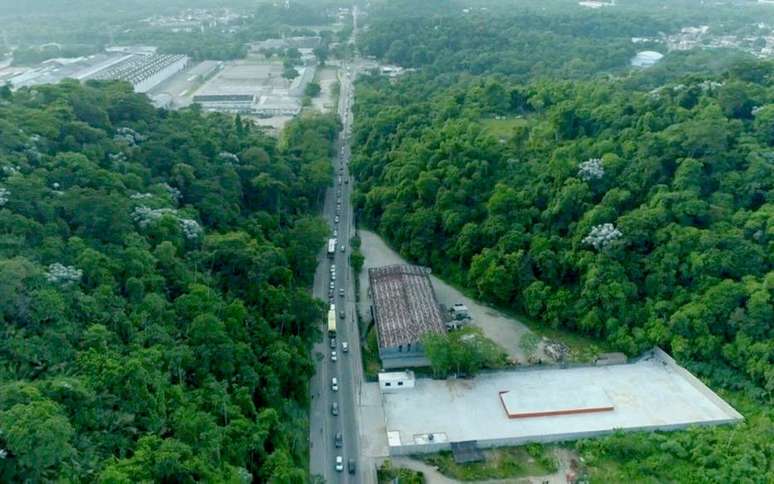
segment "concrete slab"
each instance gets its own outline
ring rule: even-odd
[[[563,415],[581,413],[590,413],[604,411],[611,411],[615,408],[613,403],[603,388],[595,387],[582,388],[573,384],[560,388],[547,388],[542,385],[530,388],[520,387],[500,391],[499,396],[505,412],[508,418],[527,418],[554,415]]]
[[[482,375],[472,380],[441,380],[419,379],[414,389],[395,394],[383,394],[383,400],[387,431],[399,432],[401,446],[389,446],[391,456],[449,449],[449,443],[417,438],[431,434],[445,434],[449,442],[477,440],[481,447],[570,440],[600,435],[618,430],[671,430],[693,425],[729,423],[741,420],[741,415],[695,378],[660,351],[651,357],[632,364],[595,367],[506,371]],[[613,410],[596,413],[585,413],[509,418],[498,395],[504,389],[518,392],[520,388],[532,391],[537,388],[544,403],[513,401],[514,409],[567,408],[596,402],[584,402],[583,394],[603,394],[613,406]]]

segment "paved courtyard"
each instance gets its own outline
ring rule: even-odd
[[[690,374],[659,350],[655,355],[632,364],[598,367],[530,369],[485,374],[471,380],[442,380],[418,379],[415,388],[382,396],[391,455],[402,455],[446,449],[450,442],[478,440],[480,446],[517,445],[529,442],[546,442],[568,440],[605,434],[617,430],[670,430],[692,425],[728,423],[742,419],[741,415]],[[509,398],[500,398],[504,391]]]

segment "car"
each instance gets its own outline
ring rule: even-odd
[[[335,223],[339,223],[340,219],[341,218],[337,215],[336,217],[335,215],[334,221]]]
[[[349,182],[349,180],[347,177],[344,182],[346,184],[350,183]]]
[[[342,244],[340,247],[340,250],[343,254],[345,251],[346,250],[345,245]]]
[[[344,353],[348,353],[348,343],[346,342],[342,342],[342,350]]]
[[[335,349],[337,345],[336,346],[336,341],[335,337],[330,339],[330,347],[333,349]]]
[[[331,274],[331,280],[334,281],[336,280],[336,273],[334,272],[332,273]]]
[[[341,456],[337,456],[336,459],[335,470],[338,472],[342,472],[344,468],[343,463],[343,457]]]
[[[337,361],[337,353],[334,349],[331,353],[330,358],[331,356],[331,361],[333,361],[333,362]]]
[[[339,310],[339,315],[340,319],[345,319],[345,311],[341,310],[340,312]]]
[[[331,382],[331,387],[332,391],[336,392],[339,388],[338,386],[338,382],[336,377],[332,377]]]
[[[330,290],[331,289],[335,289],[335,284],[332,280],[329,285]]]
[[[349,474],[355,474],[356,468],[356,464],[354,459],[349,459],[348,462],[348,470]]]
[[[337,236],[337,230],[334,230],[333,233],[334,238],[338,237]]]
[[[339,407],[337,402],[333,402],[331,405],[331,414],[334,416],[338,416],[339,414]]]
[[[330,268],[330,272],[335,272],[336,268],[335,264],[331,264]]]
[[[337,432],[335,435],[335,447],[337,448],[341,448],[343,445],[343,436],[341,432]]]
[[[339,297],[344,297],[345,293],[344,294],[344,290],[345,289],[341,288],[339,290]]]

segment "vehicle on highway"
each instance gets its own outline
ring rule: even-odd
[[[338,416],[339,414],[339,407],[337,402],[333,402],[331,405],[331,414],[334,416]]]
[[[333,349],[335,349],[337,345],[336,344],[336,340],[335,338],[331,338],[330,343],[330,347]]]
[[[346,342],[342,342],[342,350],[344,353],[348,353],[348,342],[344,341]]]
[[[337,432],[335,435],[335,444],[336,448],[341,448],[343,445],[343,436],[341,432]]]
[[[332,273],[331,274],[331,280],[334,281],[336,280],[336,273],[334,272]]]
[[[338,381],[336,377],[332,377],[331,382],[331,387],[332,391],[336,392],[339,388],[338,385]]]
[[[339,310],[339,315],[340,319],[345,319],[345,311],[341,310],[340,312]]]
[[[337,353],[334,349],[334,351],[331,351],[331,361],[337,361]]]
[[[336,459],[335,470],[339,472],[342,472],[344,468],[343,463],[343,457],[341,456],[337,456]]]
[[[328,248],[327,252],[329,257],[333,257],[335,253],[336,245],[337,242],[335,238],[331,238],[328,242]]]
[[[344,297],[344,290],[345,289],[341,288],[339,290],[339,297]]]
[[[335,289],[335,284],[332,280],[329,285],[329,289]]]
[[[346,184],[350,183],[349,182],[349,180],[347,177],[344,182]]]
[[[335,235],[333,236],[337,236],[337,230],[334,230],[333,234]]]
[[[349,474],[354,474],[356,470],[356,466],[355,461],[354,459],[349,459],[348,462],[348,470]]]
[[[336,268],[335,264],[331,264],[330,268],[330,272],[335,272]]]
[[[338,215],[337,214],[334,218],[334,222],[336,223],[340,223],[339,222],[340,219]]]
[[[342,253],[346,252],[345,251],[345,245],[342,245],[341,248],[340,247]]]

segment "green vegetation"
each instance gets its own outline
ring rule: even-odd
[[[362,36],[363,50],[388,61],[421,68],[393,82],[373,75],[358,82],[352,170],[358,181],[353,200],[363,223],[374,228],[407,259],[433,267],[435,273],[486,301],[526,317],[539,334],[574,332],[581,336],[573,346],[578,359],[588,359],[601,349],[636,355],[655,344],[664,348],[739,408],[747,420],[739,426],[603,439],[581,444],[582,453],[590,458],[591,474],[601,482],[635,481],[654,475],[683,482],[766,482],[772,476],[772,397],[774,393],[774,134],[774,64],[723,51],[708,69],[697,69],[695,61],[710,55],[699,51],[666,57],[661,67],[631,73],[628,68],[629,37],[670,29],[718,12],[686,14],[687,1],[669,13],[621,12],[552,15],[559,2],[546,1],[547,13],[506,14],[502,2],[491,0],[493,13],[444,11],[454,0],[425,3],[427,14],[403,15],[381,3],[389,14]],[[730,16],[723,29],[753,21],[751,9]],[[508,125],[520,116],[527,121]]]
[[[664,346],[685,363],[712,362],[715,368],[737,373],[769,396],[774,388],[774,373],[770,366],[773,276],[771,264],[774,251],[768,228],[774,179],[770,166],[774,139],[768,127],[774,112],[774,89],[763,73],[769,66],[744,65],[717,79],[691,81],[655,94],[630,91],[614,81],[506,83],[493,79],[465,80],[432,96],[433,84],[425,75],[412,76],[395,85],[378,78],[367,79],[359,85],[355,158],[351,166],[359,182],[354,201],[367,223],[376,227],[405,257],[434,267],[438,273],[453,274],[485,300],[512,307],[552,327],[563,327],[607,340],[613,348],[634,355],[655,344]],[[532,113],[533,122],[505,144],[499,143],[480,126],[480,114],[501,110]],[[397,101],[410,95],[414,102]]]
[[[591,483],[628,482],[639,482],[646,476],[650,482],[734,482],[769,483],[774,475],[774,427],[771,408],[761,409],[758,403],[729,394],[723,394],[745,417],[745,421],[732,428],[726,427],[697,427],[682,432],[664,433],[621,433],[599,439],[578,441],[576,447],[585,464]]]
[[[386,460],[378,470],[377,473],[378,482],[381,484],[390,484],[396,481],[401,484],[424,484],[426,481],[423,473],[409,469],[401,468],[394,468],[389,460]]]
[[[438,471],[447,476],[462,481],[476,481],[490,479],[504,479],[546,475],[556,472],[558,468],[555,458],[541,444],[531,444],[523,447],[506,447],[483,451],[486,461],[466,464],[459,464],[455,463],[452,453],[448,451],[418,457],[424,462],[437,467]]]
[[[307,474],[307,382],[314,369],[309,350],[318,333],[323,306],[308,295],[317,255],[328,233],[327,224],[312,214],[332,176],[330,157],[338,126],[333,117],[304,118],[289,124],[280,143],[238,119],[220,115],[205,115],[196,108],[175,112],[158,111],[123,83],[89,83],[83,86],[71,81],[5,94],[0,106],[0,295],[0,482],[305,482]]]
[[[382,367],[378,349],[378,337],[375,325],[371,325],[366,330],[365,338],[361,348],[364,372],[365,376],[368,381],[376,381],[378,377],[378,373],[381,371]]]
[[[494,342],[484,336],[480,328],[470,326],[444,334],[427,333],[421,338],[425,354],[430,361],[432,370],[434,376],[444,378],[451,374],[458,375],[473,376],[483,369],[503,368],[507,361],[507,354]]]
[[[305,93],[304,91],[305,96],[312,97],[318,97],[321,92],[321,87],[319,83],[315,82],[309,82],[305,88]]]

